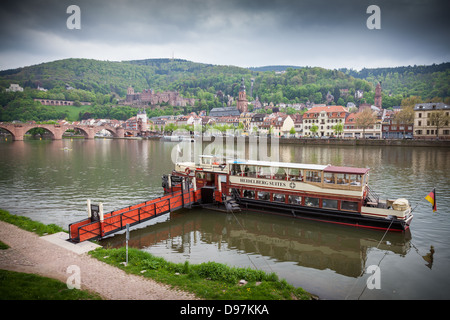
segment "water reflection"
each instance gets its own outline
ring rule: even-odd
[[[411,230],[406,233],[388,233],[380,244],[384,232],[366,230],[253,213],[233,216],[210,211],[183,211],[160,217],[132,232],[130,245],[175,262],[192,262],[215,261],[235,266],[252,267],[276,273],[293,285],[300,286],[322,298],[338,299],[342,298],[357,299],[363,291],[368,275],[364,273],[368,266],[382,264],[382,290],[364,290],[363,299],[448,299],[450,295],[450,279],[447,274],[450,267],[450,197],[450,148],[321,146],[287,145],[279,144],[279,161],[370,167],[370,185],[383,198],[408,198],[415,209]],[[96,139],[92,140],[58,140],[0,142],[0,208],[46,223],[55,223],[65,228],[71,223],[86,217],[86,199],[103,202],[107,211],[146,201],[161,195],[161,175],[174,169],[171,156],[177,142]],[[438,212],[433,213],[430,205],[424,198],[434,186],[437,193]],[[106,245],[120,246],[125,244],[124,235],[117,235],[104,241]],[[248,153],[250,148],[241,146]]]
[[[143,229],[139,229],[131,233],[129,246],[145,250],[161,244],[165,247],[166,254],[174,258],[174,254],[197,263],[209,261],[210,257],[204,256],[197,261],[197,253],[207,250],[207,247],[214,247],[219,251],[227,249],[250,255],[260,255],[281,262],[294,262],[299,266],[321,270],[330,269],[339,274],[351,277],[358,277],[365,270],[368,251],[375,248],[402,256],[409,252],[411,236],[409,232],[403,233],[389,233],[381,240],[383,233],[374,231],[343,227],[336,228],[335,226],[290,218],[276,217],[255,213],[241,213],[235,215],[191,210],[181,213],[171,214],[169,219]],[[102,241],[101,245],[116,247],[124,246],[124,235],[119,235]]]

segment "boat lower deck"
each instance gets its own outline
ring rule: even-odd
[[[261,201],[253,199],[242,198],[238,201],[242,210],[247,210],[256,211],[304,219],[351,226],[381,230],[400,231],[404,231],[409,228],[409,224],[412,219],[412,214],[408,220],[400,220],[393,216],[389,218],[381,218],[367,217],[356,212],[355,213],[351,212],[332,210],[322,208],[308,207],[282,203],[275,203],[267,201]]]

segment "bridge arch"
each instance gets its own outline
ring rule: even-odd
[[[52,140],[56,140],[55,131],[50,128],[46,126],[38,125],[35,126],[32,126],[25,128],[23,134],[25,135],[31,131],[31,130],[39,128],[39,129],[43,129],[45,132],[49,133]],[[28,131],[25,131],[26,130]]]
[[[13,132],[7,128],[0,125],[0,133],[5,132],[7,133],[5,134],[10,134],[12,136],[12,140],[16,140],[16,138],[14,132]]]
[[[63,134],[68,130],[72,129],[77,130],[81,132],[85,138],[86,139],[91,138],[89,133],[86,129],[81,126],[72,126],[65,128],[65,131],[63,133]]]
[[[112,136],[116,138],[120,136],[118,134],[116,130],[117,129],[107,126],[97,126],[94,131],[94,135],[103,130],[105,130],[112,134]]]

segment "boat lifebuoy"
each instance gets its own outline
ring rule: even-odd
[[[367,185],[364,189],[363,195],[363,199],[366,199],[367,193]]]
[[[185,173],[189,175],[190,174],[190,170],[188,166],[185,170]]]

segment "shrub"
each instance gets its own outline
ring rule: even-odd
[[[197,266],[196,270],[197,274],[201,277],[210,279],[215,281],[219,281],[230,282],[232,283],[237,281],[237,274],[236,269],[227,267],[227,266],[219,263],[213,262],[205,262],[207,263],[202,263]]]

